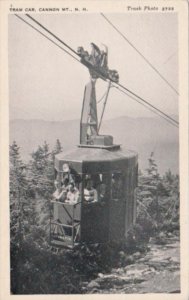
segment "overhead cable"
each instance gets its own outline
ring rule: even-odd
[[[168,80],[158,71],[156,67],[154,67],[154,65],[142,54],[129,40],[114,24],[102,13],[101,12],[102,17],[115,29],[134,50],[142,57],[145,61],[166,83],[177,95],[179,95],[178,91],[171,85],[173,84],[170,84]]]
[[[127,92],[120,89],[118,86],[112,85],[112,87],[116,88],[118,90],[129,97],[130,98],[137,102],[141,105],[143,106],[152,112],[160,117],[161,117],[165,120],[172,125],[176,127],[178,127],[178,125],[174,122],[173,122],[169,119],[154,109],[151,109],[153,108],[147,106],[147,104],[145,104],[142,102],[138,100],[131,95]]]
[[[159,112],[160,113],[173,122],[178,125],[179,123],[174,119],[165,113],[164,112],[153,105],[148,101],[138,95],[127,88],[121,84],[118,83],[117,85],[125,90],[140,100],[148,105],[152,108]]]
[[[80,62],[80,60],[78,59],[73,55],[65,49],[55,42],[50,38],[35,27],[31,24],[25,20],[19,15],[15,14],[15,16],[31,27],[33,29],[39,33],[50,41],[62,50],[73,58],[77,61]]]
[[[78,56],[78,53],[72,48],[58,37],[49,30],[35,19],[30,15],[28,14],[25,15],[37,24],[46,31],[50,34],[65,46],[76,55]]]

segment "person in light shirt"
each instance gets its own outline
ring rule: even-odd
[[[66,198],[66,193],[65,189],[61,186],[60,187],[59,186],[53,194],[53,199],[55,199],[55,200],[60,202],[64,202],[64,201]]]
[[[98,194],[96,189],[94,187],[93,189],[92,182],[90,179],[87,183],[86,188],[84,190],[84,199],[88,202],[97,202],[98,200]]]
[[[71,204],[73,204],[78,203],[79,199],[79,191],[75,185],[73,184],[75,183],[70,183],[68,192],[67,193],[67,197],[65,202]]]

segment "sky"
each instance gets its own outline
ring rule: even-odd
[[[61,121],[80,118],[85,84],[89,83],[89,74],[88,70],[15,16],[9,14],[9,95],[10,119],[41,119],[49,121]],[[110,69],[116,69],[121,77],[119,82],[169,115],[178,115],[178,96],[120,35],[112,28],[100,14],[36,14],[32,16],[77,51],[77,46],[82,46],[90,52],[90,43],[93,42],[103,49],[103,44],[108,46],[109,55],[108,60]],[[127,13],[125,14],[105,14],[111,21],[129,40],[154,66],[178,91],[178,26],[176,13]],[[112,88],[110,92],[104,118],[109,119],[121,116],[136,117],[154,117],[154,114],[127,96]],[[96,84],[97,102],[106,90],[107,83],[99,79]],[[98,106],[98,114],[100,114],[103,104],[103,100]],[[28,17],[21,15],[26,19]]]

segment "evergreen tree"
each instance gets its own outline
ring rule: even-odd
[[[56,155],[62,152],[63,149],[61,143],[59,139],[57,139],[56,142],[54,149],[52,152],[52,156],[53,162],[55,159],[55,155]]]
[[[145,174],[140,173],[137,195],[137,220],[138,224],[142,225],[143,230],[147,232],[154,229],[159,231],[164,230],[170,230],[173,228],[179,228],[179,179],[178,175],[173,175],[169,169],[165,176],[161,177],[158,172],[158,167],[155,161],[153,152],[151,154],[149,160],[149,164]]]
[[[54,153],[57,154],[62,152],[62,146],[59,139],[56,140],[55,150],[54,148]]]
[[[162,225],[165,229],[165,227],[169,229],[170,230],[179,229],[179,223],[180,219],[179,217],[180,201],[179,182],[179,176],[177,175],[173,175],[169,169],[165,174],[163,178],[163,181],[167,191],[167,197],[163,207],[164,209],[163,211],[164,221]]]
[[[137,193],[137,224],[141,225],[142,229],[147,236],[152,234],[154,230],[157,230],[158,226],[159,218],[160,214],[159,205],[159,199],[158,188],[161,183],[161,178],[158,172],[158,167],[155,161],[154,157],[154,153],[152,152],[148,160],[148,167],[143,175],[142,171],[139,176],[139,181]]]
[[[159,220],[159,198],[158,187],[161,183],[161,179],[159,174],[158,172],[158,168],[154,158],[154,154],[152,151],[149,160],[148,158],[149,164],[149,166],[147,170],[148,174],[150,178],[150,183],[152,187],[153,185],[153,200],[152,205],[151,207],[154,219],[158,222]]]
[[[36,196],[48,197],[52,194],[53,188],[54,171],[53,168],[53,161],[50,154],[49,150],[49,146],[45,141],[42,146],[38,146],[38,149],[32,153],[32,159],[30,162],[30,181],[34,191],[35,191]]]
[[[10,148],[10,205],[10,224],[11,238],[11,242],[16,243],[20,245],[23,239],[25,231],[25,225],[27,225],[27,220],[26,213],[28,210],[28,186],[26,178],[26,164],[25,166],[20,157],[19,148],[16,142],[14,141]]]

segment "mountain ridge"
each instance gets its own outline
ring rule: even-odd
[[[101,134],[113,135],[115,144],[120,144],[125,148],[131,149],[139,153],[139,163],[142,170],[147,167],[148,159],[151,152],[155,152],[155,158],[159,167],[159,172],[163,173],[170,168],[173,173],[178,173],[178,156],[179,146],[178,129],[158,118],[133,118],[125,116],[121,116],[117,118],[106,120],[102,123],[101,130]],[[70,149],[79,143],[79,138],[80,120],[76,119],[72,120],[58,121],[49,121],[37,119],[29,120],[19,119],[10,120],[10,145],[15,140],[20,148],[21,156],[23,160],[29,160],[31,153],[37,149],[38,145],[41,145],[45,141],[53,148],[57,139],[59,139],[65,151]]]

